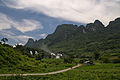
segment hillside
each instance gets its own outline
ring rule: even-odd
[[[5,67],[3,66],[7,67],[11,67],[19,64],[23,61],[29,57],[26,57],[20,53],[20,52],[15,50],[10,46],[3,44],[5,45],[0,44],[0,66],[1,64],[0,68]]]
[[[90,23],[85,26],[81,25],[79,26],[71,24],[63,24],[58,26],[53,34],[48,35],[45,39],[41,39],[37,41],[32,41],[30,38],[25,46],[35,48],[41,48],[44,44],[48,46],[51,51],[56,53],[57,52],[61,52],[69,54],[76,58],[81,57],[93,57],[94,53],[98,53],[102,56],[118,56],[120,53],[120,18],[118,18],[113,21],[110,21],[109,25],[108,25],[105,27],[99,20],[95,20],[95,22],[94,23]],[[32,43],[32,44],[30,43],[31,41]]]
[[[0,73],[6,73],[4,72],[9,73],[13,72],[13,73],[17,72],[17,73],[21,72],[21,71],[24,67],[28,67],[30,63],[32,65],[31,63],[32,61],[35,62],[35,59],[30,58],[26,55],[22,55],[22,53],[18,50],[13,49],[11,46],[4,44],[0,44]]]
[[[58,59],[46,59],[46,57],[45,59],[46,55],[45,56],[44,59],[41,55],[41,54],[45,54],[45,52],[43,52],[43,51],[39,49],[39,54],[35,55],[36,54],[30,55],[25,54],[27,51],[28,50],[24,47],[20,47],[20,46],[16,48],[11,47],[10,45],[4,44],[0,44],[0,74],[2,74],[6,73],[4,74],[13,73],[11,74],[16,73],[18,74],[21,73],[19,74],[24,73],[43,73],[56,71],[64,69],[74,65],[76,64],[71,63],[67,64],[63,61],[65,60],[60,59],[56,60]],[[31,49],[29,50],[33,50],[35,49]]]

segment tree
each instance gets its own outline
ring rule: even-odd
[[[65,58],[64,61],[64,63],[72,63],[73,61],[73,59],[71,58]]]
[[[9,41],[8,40],[7,38],[6,38],[2,38],[1,40],[4,44]]]
[[[101,54],[97,51],[95,51],[94,54],[94,59],[97,60],[99,59],[100,55]]]

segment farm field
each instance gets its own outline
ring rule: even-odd
[[[19,76],[4,77],[0,77],[0,80],[120,80],[120,64],[114,64],[110,63],[112,64],[99,64],[91,66],[88,66],[84,65],[80,67],[67,72],[53,75],[39,76],[28,76],[24,77],[17,75]]]

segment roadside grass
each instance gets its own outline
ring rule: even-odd
[[[62,73],[53,75],[39,76],[27,76],[25,77],[21,76],[17,75],[19,76],[4,77],[0,77],[0,80],[120,80],[120,64],[98,64],[100,65],[86,66],[84,65],[80,67],[67,72]]]
[[[26,73],[44,73],[56,71],[68,68],[71,66],[72,66],[76,65],[71,63],[70,65],[70,63],[68,64],[64,63],[64,60],[62,59],[42,59],[41,61],[37,61],[33,59],[29,60],[28,61],[26,60],[25,62],[18,65],[17,65],[10,67],[4,67],[1,69],[0,70],[0,74],[13,73],[17,74]]]

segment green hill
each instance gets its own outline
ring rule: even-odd
[[[39,49],[38,52],[40,53],[36,55],[34,54],[32,55],[24,54],[29,51],[26,50],[36,50],[38,49],[27,48],[20,46],[15,47],[17,48],[12,48],[12,47],[6,44],[0,44],[0,74],[13,73],[18,73],[16,74],[23,73],[42,73],[56,71],[64,69],[70,67],[71,65],[75,65],[74,63],[70,64],[72,63],[67,64],[63,61],[65,60],[59,59],[46,59],[46,54],[48,54],[43,51]],[[42,57],[42,54],[44,54],[44,57]]]
[[[79,26],[71,24],[63,24],[58,26],[53,34],[48,35],[45,39],[41,39],[37,41],[35,41],[30,45],[29,40],[28,43],[24,46],[35,48],[41,48],[44,44],[48,46],[51,51],[56,53],[58,52],[62,52],[71,55],[75,58],[88,57],[94,57],[95,53],[100,54],[101,58],[98,59],[102,59],[104,55],[105,58],[106,56],[110,58],[115,56],[119,57],[120,53],[120,18],[118,18],[113,21],[110,22],[109,25],[105,27],[99,20],[95,20],[95,22],[94,23],[90,23],[85,26],[81,25]],[[29,44],[30,46],[27,45]]]
[[[27,58],[25,56],[21,55],[21,53],[15,50],[11,47],[3,46],[5,45],[0,44],[0,66],[1,64],[0,68],[2,68],[4,66],[10,67],[21,63],[23,60],[24,62],[24,58]]]

